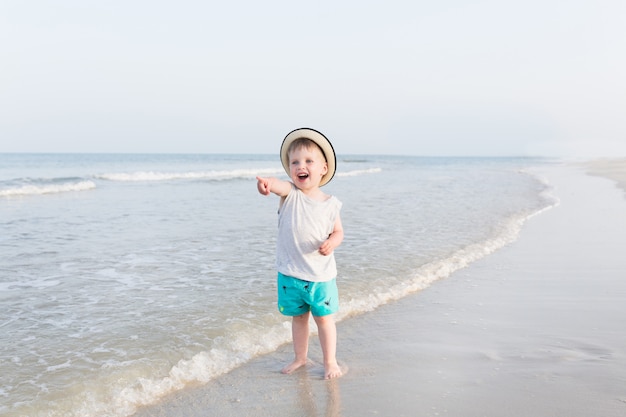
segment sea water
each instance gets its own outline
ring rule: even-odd
[[[274,260],[278,201],[277,196],[261,196],[256,189],[256,175],[287,178],[276,155],[110,155],[88,154],[0,154],[0,416],[129,416],[139,407],[189,385],[206,382],[290,341],[290,321],[276,311]],[[554,204],[546,182],[528,173],[527,167],[549,162],[537,159],[499,158],[435,158],[339,155],[337,175],[323,190],[341,199],[345,241],[336,251],[340,297],[339,321],[371,311],[379,306],[419,290],[515,240],[525,219]]]

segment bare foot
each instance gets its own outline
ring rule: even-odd
[[[334,363],[326,366],[325,367],[325,379],[332,379],[341,377],[343,374],[341,367],[339,366],[337,362]]]
[[[301,367],[305,365],[306,365],[307,361],[306,359],[303,361],[295,359],[292,363],[291,363],[283,368],[281,372],[284,374],[290,374]]]

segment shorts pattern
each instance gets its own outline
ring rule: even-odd
[[[336,313],[338,310],[338,290],[335,279],[325,282],[311,282],[298,279],[278,273],[277,283],[278,297],[278,309],[283,315],[290,316],[297,316],[309,312],[318,317]]]

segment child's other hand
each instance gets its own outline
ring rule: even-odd
[[[335,248],[330,239],[328,239],[324,242],[323,242],[319,249],[319,253],[325,256],[331,255]]]
[[[340,219],[338,214],[335,224],[333,232],[329,236],[319,247],[319,253],[325,256],[332,254],[335,249],[340,246],[343,240],[344,235],[343,230]]]
[[[257,187],[260,194],[265,195],[269,195],[271,192],[271,183],[270,179],[266,178],[259,177],[257,176],[256,178],[258,182],[257,183]]]

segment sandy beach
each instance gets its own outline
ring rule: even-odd
[[[292,357],[290,344],[259,358],[202,386],[187,388],[137,412],[136,416],[190,417],[211,416],[414,416],[511,417],[544,416],[567,417],[616,417],[626,415],[626,215],[626,198],[615,182],[626,188],[626,161],[599,161],[587,166],[559,165],[538,169],[536,173],[548,179],[561,203],[527,220],[517,241],[422,291],[368,313],[339,322],[338,357],[349,373],[337,380],[322,381],[321,354],[316,337],[311,341],[311,366],[286,377],[278,371]]]
[[[592,161],[583,165],[587,168],[587,172],[592,175],[603,176],[616,181],[617,185],[626,192],[626,159],[608,159],[603,160],[598,160]]]

